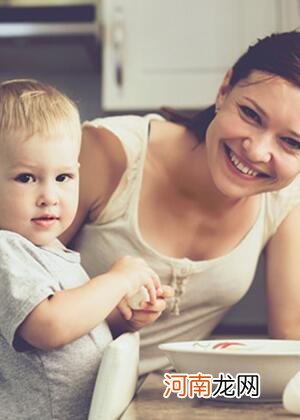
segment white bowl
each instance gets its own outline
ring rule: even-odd
[[[263,339],[259,340],[245,339],[228,340],[207,340],[186,342],[170,343],[161,344],[159,348],[165,352],[174,367],[178,373],[195,374],[199,372],[203,374],[211,374],[214,379],[219,377],[220,373],[224,374],[226,378],[230,375],[236,379],[236,375],[241,374],[256,374],[260,375],[260,396],[256,398],[246,395],[239,397],[218,397],[223,400],[234,401],[247,401],[251,402],[264,401],[281,401],[284,388],[288,382],[300,369],[300,341],[292,340],[279,340]]]

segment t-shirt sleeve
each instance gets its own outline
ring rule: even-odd
[[[294,208],[300,205],[300,176],[297,176],[293,182],[286,187],[278,191],[267,193],[267,207],[266,222],[266,226],[268,226],[268,237],[272,236],[276,231],[280,225],[283,221]]]
[[[25,239],[18,235],[11,233],[7,233],[1,232],[0,237],[0,332],[10,345],[13,345],[15,333],[18,327],[35,307],[45,299],[53,294],[57,288],[52,279],[50,274],[42,263],[39,257],[39,249]]]
[[[97,219],[93,224],[103,224],[108,223],[124,214],[131,196],[137,191],[141,174],[143,170],[143,164],[144,157],[147,147],[148,139],[149,121],[152,119],[163,119],[158,114],[150,114],[144,117],[132,115],[101,118],[88,122],[84,122],[83,126],[87,126],[91,125],[95,127],[102,127],[107,129],[117,137],[125,153],[127,162],[127,166],[118,186],[110,198],[107,204]]]

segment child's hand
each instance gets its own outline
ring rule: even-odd
[[[138,309],[142,309],[142,305],[146,302],[149,302],[150,299],[149,296],[147,289],[143,286],[142,286],[137,293],[136,293],[128,298],[127,297],[127,301],[132,310]]]
[[[118,308],[122,315],[125,320],[127,320],[132,330],[137,330],[145,326],[154,322],[161,314],[166,308],[166,300],[174,296],[174,289],[170,286],[166,285],[162,285],[161,288],[162,288],[161,292],[157,293],[157,301],[153,304],[149,302],[144,302],[139,310],[133,310],[128,304],[127,300],[123,299],[118,306]]]
[[[158,275],[154,272],[142,258],[133,257],[129,256],[125,256],[116,261],[111,268],[110,272],[117,274],[122,278],[121,280],[123,284],[126,288],[126,298],[129,298],[139,291],[142,286],[146,288],[149,295],[149,304],[155,304],[157,297],[163,293]]]

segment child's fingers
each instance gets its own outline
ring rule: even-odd
[[[151,281],[149,281],[145,286],[149,294],[149,302],[153,304],[156,302],[156,289],[153,282]]]
[[[132,310],[128,304],[126,300],[127,299],[122,299],[120,303],[118,304],[118,308],[121,314],[125,320],[129,320],[131,319],[133,315],[133,311]]]
[[[165,299],[166,299],[174,297],[175,292],[173,287],[168,285],[162,285],[162,294],[163,295],[159,296]]]
[[[160,290],[158,291],[157,289],[157,298],[167,299],[173,297],[175,293],[174,288],[172,286],[166,285],[162,285]]]
[[[162,292],[162,287],[160,279],[158,275],[153,271],[152,272],[151,278],[154,284],[155,289],[157,294]]]
[[[166,303],[164,299],[158,298],[154,304],[152,304],[149,302],[143,302],[141,306],[141,309],[145,311],[152,312],[163,312],[166,308]]]
[[[143,310],[135,310],[133,314],[133,316],[129,321],[133,329],[138,329],[142,328],[147,325],[151,324],[156,321],[157,317],[158,319],[161,314],[161,311]]]
[[[150,297],[150,301],[151,303],[155,303],[157,296],[161,295],[163,291],[162,288],[159,276],[153,271],[151,269],[151,274],[150,279],[151,283],[147,286],[146,286],[148,290]]]
[[[147,290],[143,285],[139,290],[139,291],[132,295],[128,297],[127,298],[127,302],[131,309],[135,310],[136,309],[141,309],[141,303],[145,301],[149,301],[149,294]]]

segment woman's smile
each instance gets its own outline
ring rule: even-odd
[[[270,175],[264,172],[256,170],[252,165],[248,163],[242,158],[237,156],[233,151],[228,145],[224,143],[224,149],[226,162],[230,170],[235,174],[241,177],[246,180],[254,181],[258,178],[270,178]]]

